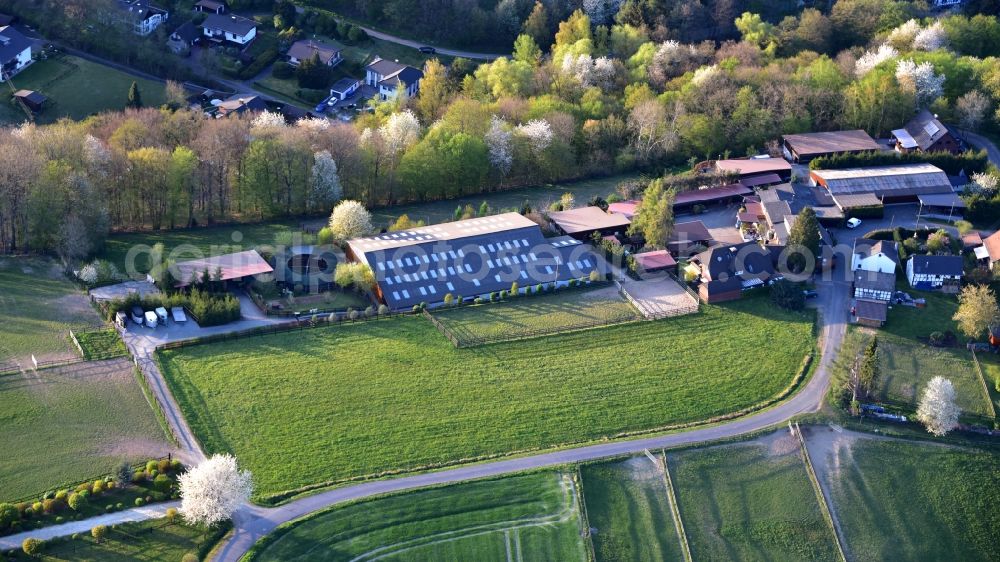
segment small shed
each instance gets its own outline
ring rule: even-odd
[[[652,251],[635,254],[633,255],[637,268],[640,273],[652,273],[664,271],[672,271],[676,270],[677,263],[669,251],[665,250]]]
[[[887,311],[888,307],[887,302],[858,299],[854,308],[855,316],[858,324],[874,327],[881,327],[885,322],[887,318]]]
[[[17,90],[12,96],[17,99],[30,109],[35,112],[41,111],[44,104],[47,100],[47,97],[35,90]]]

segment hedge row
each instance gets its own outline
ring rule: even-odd
[[[809,166],[810,170],[827,169],[838,169],[873,166],[882,166],[912,163],[930,163],[940,168],[950,175],[957,175],[963,171],[968,175],[984,171],[989,163],[987,153],[981,150],[977,152],[969,151],[959,154],[954,154],[947,152],[934,152],[926,153],[920,152],[900,153],[893,151],[884,151],[853,154],[839,154],[811,159]]]

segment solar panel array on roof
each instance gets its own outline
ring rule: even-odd
[[[443,302],[446,293],[469,298],[509,289],[514,281],[524,288],[530,285],[560,283],[588,277],[595,268],[602,274],[607,273],[607,265],[590,247],[568,236],[546,239],[537,224],[515,213],[441,224],[350,241],[349,246],[355,258],[364,261],[371,267],[386,304],[392,309],[405,309],[422,302],[432,304]]]

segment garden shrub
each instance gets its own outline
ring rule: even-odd
[[[42,501],[43,507],[43,512],[47,514],[51,514],[58,510],[60,506],[60,503],[53,499],[46,499]]]
[[[157,470],[161,473],[169,472],[171,468],[171,464],[170,460],[164,459],[157,462]]]
[[[255,58],[253,62],[238,71],[238,77],[242,80],[248,80],[255,77],[278,58],[278,54],[277,50],[272,48],[265,51]]]
[[[107,504],[105,507],[105,511],[106,513],[110,513],[114,511],[114,505],[112,504]]]
[[[148,476],[150,479],[154,479],[159,475],[159,471],[155,469],[148,471]]]
[[[175,523],[178,515],[178,510],[172,507],[167,509],[166,514],[166,518],[169,523]]]
[[[42,549],[44,543],[40,540],[35,538],[26,538],[22,543],[22,548],[23,552],[29,556],[33,557],[40,553]]]
[[[136,498],[134,503],[136,507],[141,507],[146,504],[145,503],[144,499],[142,498]]]
[[[294,75],[294,68],[286,62],[280,61],[273,64],[272,69],[272,74],[275,78],[282,79],[291,79]]]
[[[177,459],[173,459],[170,463],[170,470],[173,472],[179,472],[182,467],[182,463],[178,460]]]
[[[80,493],[74,493],[69,496],[67,503],[69,507],[75,511],[79,511],[81,509],[85,506],[87,502],[87,498]]]
[[[133,483],[137,483],[142,482],[145,478],[145,472],[140,470],[141,471],[135,471],[132,475],[132,479],[131,479]]]
[[[82,483],[76,486],[76,491],[79,492],[87,491],[91,488],[89,483]]]
[[[42,513],[43,511],[43,506],[42,502],[34,502],[31,508],[33,513]]]
[[[197,555],[193,553],[187,552],[189,553],[185,553],[181,560],[181,562],[199,562],[199,559]]]
[[[96,525],[91,529],[91,534],[97,543],[101,543],[105,537],[107,533],[107,526],[103,525]]]
[[[153,485],[155,489],[165,493],[170,491],[173,484],[173,480],[165,474],[161,474],[154,478]]]
[[[123,503],[120,502],[115,505],[115,506],[117,510],[121,510],[125,507]]]
[[[19,519],[20,513],[16,506],[8,503],[0,503],[0,529],[5,529]]]
[[[96,480],[92,485],[91,491],[94,495],[98,495],[104,491],[104,482],[101,480]]]
[[[65,502],[68,497],[69,493],[69,491],[64,489],[60,490],[55,494],[54,499],[58,500],[59,501]]]

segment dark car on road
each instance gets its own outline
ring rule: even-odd
[[[809,289],[807,290],[803,290],[803,293],[806,299],[810,299],[818,297],[818,292],[814,290]]]
[[[419,48],[419,52],[426,54],[435,54],[437,50],[433,47],[427,46],[423,46]]]

